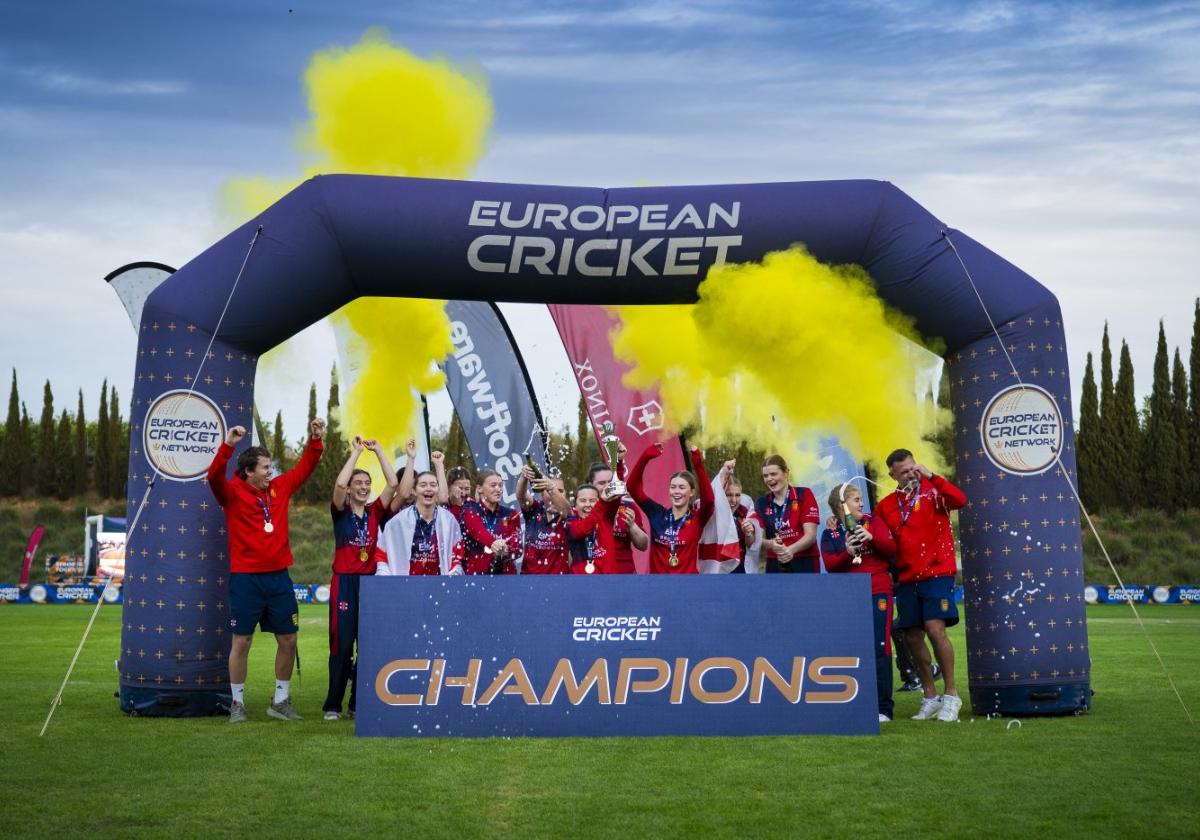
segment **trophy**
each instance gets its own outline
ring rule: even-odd
[[[604,435],[602,439],[602,445],[607,456],[608,464],[613,473],[613,478],[608,486],[612,497],[620,497],[626,494],[626,484],[617,477],[617,467],[620,456],[619,449],[621,442],[614,432],[614,424],[610,421],[604,421],[603,426]]]

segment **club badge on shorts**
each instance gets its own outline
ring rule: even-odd
[[[948,612],[950,608],[948,599],[943,598],[941,601],[941,611]]]
[[[885,612],[887,608],[887,598],[879,598],[878,601],[878,611]]]

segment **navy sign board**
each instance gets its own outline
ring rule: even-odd
[[[511,577],[374,577],[363,580],[359,640],[356,733],[361,736],[550,736],[878,734],[871,600],[867,575],[741,576],[695,576]]]

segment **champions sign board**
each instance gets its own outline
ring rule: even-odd
[[[529,580],[522,578],[369,577],[363,581],[360,617],[356,728],[357,735],[407,737],[848,734],[878,734],[872,623],[867,575],[806,575],[763,581],[754,576],[605,576],[586,580],[570,576]]]
[[[175,390],[162,393],[150,404],[143,426],[143,441],[144,451],[151,464],[162,474],[178,481],[191,481],[204,476],[226,434],[225,418],[219,407],[203,394],[193,391]]]

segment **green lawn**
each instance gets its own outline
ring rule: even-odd
[[[0,720],[0,788],[3,792],[5,836],[323,836],[362,836],[390,829],[398,836],[523,836],[622,837],[699,835],[815,837],[1196,836],[1198,727],[1188,723],[1127,607],[1089,607],[1096,709],[1080,718],[1028,719],[1010,727],[1007,721],[964,718],[958,725],[908,721],[918,702],[915,694],[898,694],[898,719],[877,738],[805,737],[497,740],[356,740],[351,722],[326,723],[319,718],[324,691],[325,609],[302,607],[302,650],[307,672],[296,698],[304,723],[270,722],[263,714],[272,688],[270,640],[253,650],[248,693],[252,722],[232,729],[223,718],[186,720],[130,719],[118,713],[115,700],[119,610],[104,608],[46,737],[37,733],[92,607],[0,607]],[[1191,709],[1200,713],[1200,610],[1175,607],[1145,610],[1150,631]]]

